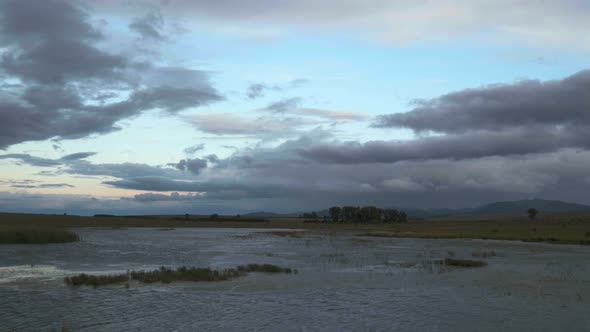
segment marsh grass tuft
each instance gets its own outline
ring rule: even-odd
[[[290,237],[299,238],[303,236],[305,232],[301,231],[269,231],[267,232],[258,232],[258,234],[265,234],[278,236],[285,237]]]
[[[500,256],[500,255],[493,250],[491,251],[473,252],[472,255],[474,257],[482,258],[486,258]]]
[[[111,284],[121,283],[126,282],[130,279],[128,274],[107,275],[90,275],[83,273],[76,276],[67,277],[63,278],[67,286],[79,286],[84,285],[96,287]]]
[[[297,271],[289,268],[284,268],[269,264],[248,264],[222,270],[213,270],[209,268],[186,267],[184,266],[174,269],[162,267],[156,270],[148,271],[131,271],[126,273],[111,275],[94,275],[82,274],[63,278],[67,286],[91,286],[95,287],[113,284],[121,284],[133,280],[143,283],[157,283],[155,282],[170,283],[176,281],[207,282],[224,281],[244,276],[250,272],[279,273],[292,273]]]
[[[241,265],[236,268],[238,271],[243,272],[254,272],[275,273],[292,273],[293,271],[292,269],[288,268],[283,268],[275,265],[267,264],[250,264],[246,265]]]
[[[449,266],[466,267],[482,267],[487,265],[487,263],[482,261],[472,260],[462,259],[458,259],[446,258],[444,261],[445,265]]]
[[[57,228],[49,229],[10,228],[5,229],[0,229],[0,244],[37,244],[60,243],[76,242],[80,240],[79,236],[74,232],[70,230]]]

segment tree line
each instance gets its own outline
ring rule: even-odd
[[[324,222],[343,223],[402,223],[407,222],[407,216],[405,212],[394,209],[385,209],[372,206],[359,207],[351,206],[345,206],[341,207],[336,206],[329,208],[329,217],[323,217]],[[315,211],[310,213],[304,213],[302,217],[309,219],[316,219],[319,217]]]

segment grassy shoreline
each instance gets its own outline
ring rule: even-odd
[[[221,216],[213,222],[208,216],[190,216],[187,220],[186,216],[112,216],[107,218],[76,216],[21,214],[10,214],[0,213],[0,230],[17,228],[36,229],[64,229],[94,227],[117,229],[137,227],[147,227],[160,229],[201,228],[238,228],[269,229],[273,235],[272,229],[300,229],[310,231],[337,232],[354,232],[358,234],[370,234],[381,237],[404,238],[449,239],[458,238],[499,240],[590,245],[590,214],[545,214],[536,221],[530,221],[524,216],[475,216],[452,219],[411,220],[403,224],[351,224],[305,223],[303,219],[293,218],[268,218],[262,223],[258,219],[240,218],[229,216]],[[292,236],[289,232],[282,234],[280,230],[277,235]]]
[[[40,228],[4,228],[0,230],[0,244],[44,244],[65,243],[76,242],[80,241],[79,235],[69,229],[53,228],[48,229]]]

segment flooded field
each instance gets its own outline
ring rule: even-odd
[[[557,330],[590,331],[590,246],[581,246],[475,240],[438,240],[360,237],[353,233],[304,232],[295,236],[281,236],[257,233],[257,229],[184,229],[168,230],[131,228],[127,229],[76,229],[82,240],[78,243],[35,245],[3,245],[0,250],[0,330],[42,331],[67,327],[75,331],[155,331],[166,330],[189,331],[216,330],[317,331],[384,331],[388,330],[467,331],[552,331]],[[236,279],[212,283],[132,284],[130,288],[117,285],[94,288],[64,286],[63,277],[81,273],[99,274],[182,266],[207,267],[221,269],[249,263],[266,263],[296,269],[299,273],[274,275],[255,273]],[[481,260],[487,263],[485,267],[465,268],[444,265],[444,258]]]

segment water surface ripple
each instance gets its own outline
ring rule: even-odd
[[[590,331],[590,247],[475,240],[439,240],[368,238],[345,233],[335,234],[308,233],[296,238],[261,234],[244,236],[261,230],[245,229],[178,229],[170,232],[153,229],[78,229],[82,243],[34,245],[3,245],[0,250],[0,331],[45,331],[66,326],[75,331],[191,331],[223,330],[270,331],[510,331]],[[161,266],[192,266],[222,268],[247,263],[268,263],[298,269],[299,273],[291,275],[269,275],[257,273],[226,282],[134,285],[127,290],[121,286],[68,288],[63,285],[63,276],[84,272],[91,273],[121,272],[130,269],[152,269]],[[475,269],[448,268],[432,262],[448,256],[473,259],[473,254],[493,252],[495,256],[483,258],[489,266]]]

